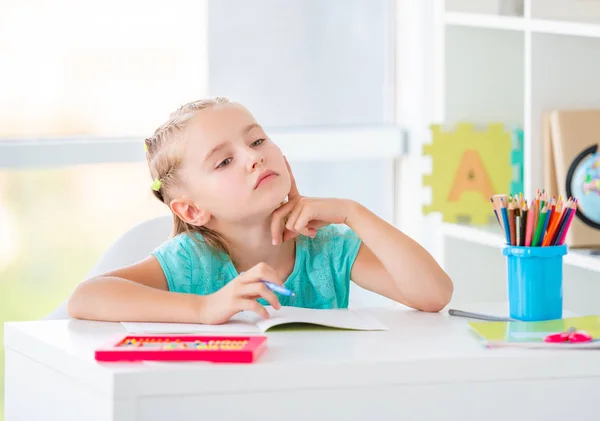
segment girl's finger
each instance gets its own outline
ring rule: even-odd
[[[269,319],[269,314],[265,307],[253,299],[241,299],[239,307],[240,310],[252,311],[260,316],[265,319]]]
[[[299,236],[300,234],[294,231],[286,230],[285,230],[283,234],[283,238],[282,241],[285,242],[289,240],[293,239]]]
[[[307,224],[308,228],[313,229],[316,231],[317,230],[329,224],[325,222],[313,219]]]
[[[306,236],[312,236],[310,229],[308,227],[308,221],[310,221],[310,216],[308,207],[305,202],[300,202],[294,209],[290,215],[286,224],[286,229],[290,231],[299,233]],[[301,223],[298,221],[303,221],[306,220],[306,223]]]
[[[304,207],[304,205],[303,201],[299,201],[295,207],[290,212],[285,225],[285,228],[291,231],[294,231],[295,224],[299,216],[302,212]]]
[[[240,280],[242,284],[247,284],[256,283],[262,281],[267,281],[281,285],[284,283],[281,280],[274,269],[265,263],[261,262],[254,266],[249,270],[240,275]]]
[[[285,163],[289,173],[291,182],[291,186],[290,190],[288,194],[288,197],[290,200],[294,198],[299,195],[294,176],[288,161],[286,157],[284,156]]]
[[[240,292],[240,296],[244,298],[250,298],[255,299],[261,297],[265,299],[273,308],[278,309],[282,306],[281,305],[278,298],[264,283],[260,282],[261,283],[246,284]]]
[[[305,209],[305,212],[300,213],[298,216],[292,229],[296,230],[297,231],[304,231],[308,232],[309,230],[309,224],[313,216],[309,213],[308,209]],[[309,234],[303,234],[306,235],[311,235]]]
[[[273,244],[274,245],[278,244],[281,241],[284,228],[284,221],[287,216],[292,210],[295,204],[295,201],[291,201],[286,203],[279,208],[273,212],[271,222],[271,232]]]

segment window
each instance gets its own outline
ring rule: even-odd
[[[167,213],[168,209],[151,195],[150,180],[144,159],[143,140],[181,104],[208,95],[224,95],[247,105],[290,159],[301,191],[308,195],[343,196],[356,199],[387,220],[395,218],[394,160],[403,154],[401,131],[394,125],[394,0],[267,0],[180,0],[147,2],[142,0],[87,2],[72,0],[23,0],[3,2],[0,17],[0,286],[0,321],[39,319],[58,307],[114,240],[138,222]],[[0,421],[2,417],[4,354],[0,348]]]
[[[168,2],[127,1],[111,0],[90,3],[74,0],[20,0],[3,2],[0,17],[0,121],[0,138],[65,135],[146,136],[180,104],[207,94],[207,51],[206,0],[175,0]]]
[[[34,319],[43,317],[67,297],[73,287],[83,279],[102,253],[119,236],[135,224],[159,215],[168,214],[168,208],[152,195],[150,187],[151,180],[145,164],[101,164],[73,166],[54,169],[0,171],[0,302],[1,320]]]
[[[16,320],[35,320],[46,316],[68,297],[72,290],[86,275],[102,254],[116,238],[134,225],[147,219],[168,213],[168,209],[151,195],[149,171],[144,163],[130,164],[98,164],[63,167],[55,169],[25,170],[0,170],[0,322]],[[4,372],[4,349],[0,354],[0,380]],[[0,387],[0,399],[4,392]]]

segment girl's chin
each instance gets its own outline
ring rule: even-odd
[[[266,208],[270,208],[275,209],[282,205],[286,201],[287,197],[287,192],[282,189],[281,186],[273,186],[273,188],[268,190],[266,188],[261,194],[260,201]]]

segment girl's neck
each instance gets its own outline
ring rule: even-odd
[[[230,252],[232,261],[238,272],[247,271],[257,264],[263,262],[269,265],[277,272],[281,279],[285,281],[292,271],[295,263],[295,241],[287,241],[274,246],[272,242],[270,217],[258,223],[230,224],[216,223],[214,229],[222,235],[226,241]]]

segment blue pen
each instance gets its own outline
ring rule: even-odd
[[[288,289],[282,286],[272,283],[268,281],[262,281],[269,289],[282,295],[287,296],[295,296],[295,293]]]
[[[263,280],[260,282],[263,282],[270,290],[281,294],[285,296],[295,296],[295,293],[288,289],[284,287],[268,281]],[[240,272],[240,275],[244,273],[245,272]]]

